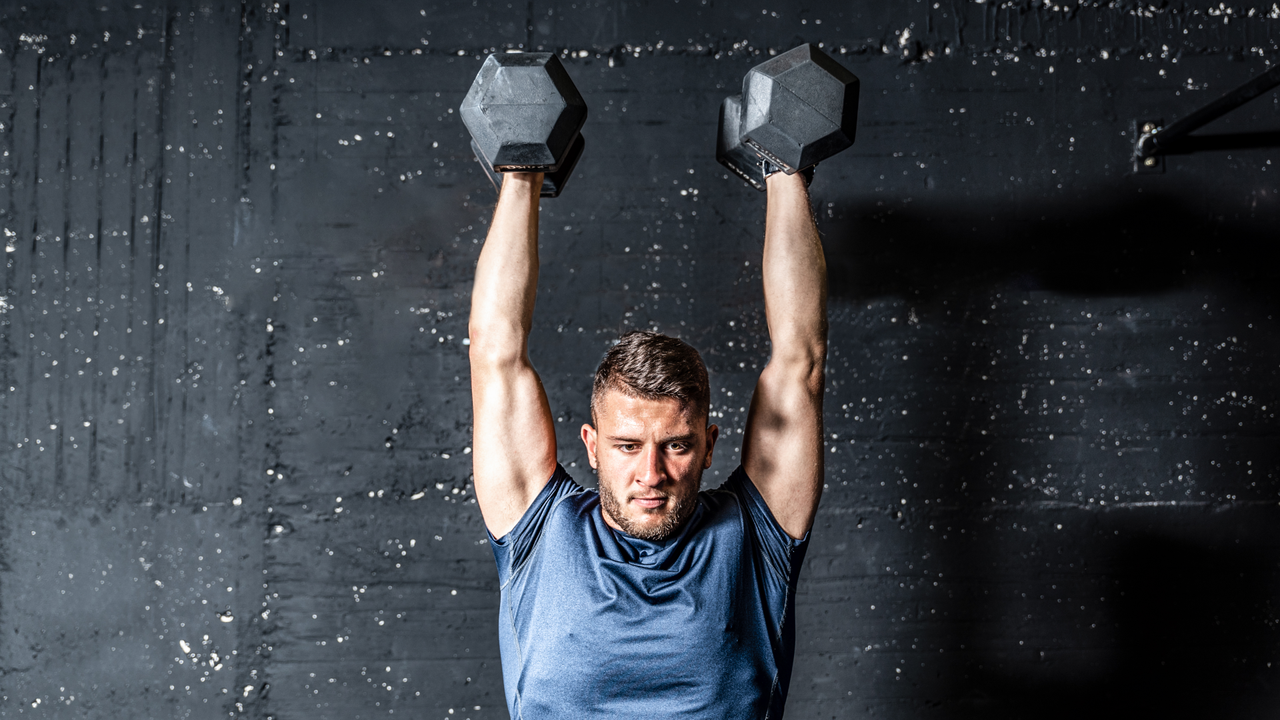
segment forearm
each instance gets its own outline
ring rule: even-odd
[[[505,177],[489,231],[477,263],[472,299],[469,334],[473,359],[509,360],[524,357],[535,302],[539,263],[538,250],[539,192],[542,182],[542,173],[512,173]]]
[[[794,363],[809,367],[809,372],[820,376],[826,353],[827,327],[826,301],[827,297],[826,265],[821,243],[814,220],[805,183],[799,175],[777,173],[769,177],[765,239],[762,268],[766,314],[772,347],[771,363]]]

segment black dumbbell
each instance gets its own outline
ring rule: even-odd
[[[859,88],[859,79],[817,47],[806,43],[750,69],[744,79],[742,96],[725,98],[721,106],[716,159],[760,191],[765,187],[760,162],[764,158],[790,175],[803,170],[853,145],[855,135]]]
[[[472,149],[496,189],[501,187],[503,172],[543,172],[544,178],[541,196],[557,197],[571,175],[585,144],[580,132],[587,116],[587,107],[564,67],[553,53],[494,53],[485,60],[460,108],[461,117],[472,136]]]

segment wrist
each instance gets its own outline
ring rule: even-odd
[[[510,172],[504,174],[504,185],[506,180],[512,181],[517,184],[522,184],[540,188],[544,178],[544,172]]]
[[[808,182],[802,171],[788,176],[785,172],[777,172],[769,175],[765,178],[766,186],[769,190],[805,190],[808,186]]]
[[[545,175],[541,172],[509,172],[501,174],[502,182],[499,193],[500,197],[504,195],[509,195],[522,198],[540,197]]]

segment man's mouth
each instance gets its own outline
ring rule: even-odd
[[[665,503],[666,499],[665,497],[653,497],[645,498],[641,497],[631,498],[631,502],[632,502],[645,509],[656,509],[660,507]]]

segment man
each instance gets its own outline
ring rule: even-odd
[[[757,383],[744,432],[741,465],[717,491],[699,492],[702,473],[711,463],[720,428],[708,424],[709,392],[705,367],[696,351],[681,341],[653,333],[628,333],[607,355],[597,372],[591,403],[592,422],[580,428],[590,463],[598,474],[598,492],[580,488],[557,462],[555,429],[547,398],[527,353],[538,271],[539,174],[506,174],[476,273],[470,322],[475,490],[497,561],[501,586],[500,637],[506,695],[512,718],[777,718],[782,716],[794,651],[794,593],[807,539],[823,486],[822,411],[827,324],[825,263],[803,175],[769,174],[762,278],[772,354]]]

